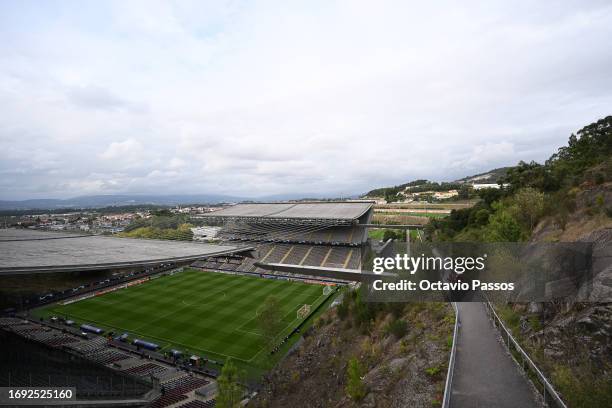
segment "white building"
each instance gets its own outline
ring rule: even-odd
[[[201,227],[195,227],[191,228],[193,235],[193,240],[202,241],[214,240],[216,237],[221,227],[207,226],[203,226]]]
[[[488,188],[492,188],[499,189],[500,187],[500,185],[496,183],[488,183],[484,184],[474,184],[472,185],[474,189],[474,190],[478,190]]]

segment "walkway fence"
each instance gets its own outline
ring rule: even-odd
[[[449,361],[445,387],[443,400],[442,404],[442,408],[449,408],[450,404],[452,384],[454,371],[456,351],[457,340],[458,336],[458,331],[460,326],[459,319],[460,321],[459,310],[455,301],[451,303],[455,313],[455,320],[452,346]]]
[[[501,320],[490,302],[487,299],[484,303],[488,314],[492,321],[494,326],[499,330],[505,345],[516,362],[531,379],[535,378],[539,383],[538,385],[534,380],[534,384],[543,397],[544,403],[547,406],[551,405],[560,408],[567,408],[567,406],[562,400],[557,392],[552,385],[519,344]]]

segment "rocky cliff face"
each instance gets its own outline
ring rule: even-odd
[[[589,242],[593,244],[591,261],[592,269],[592,279],[581,284],[578,298],[587,301],[579,302],[568,300],[563,302],[522,304],[510,304],[514,319],[519,322],[515,330],[522,342],[557,387],[566,401],[573,407],[608,406],[612,403],[612,301],[612,221],[608,207],[612,201],[612,183],[585,188],[577,193],[575,211],[568,216],[563,227],[552,217],[543,220],[533,234],[532,241]]]
[[[266,379],[263,389],[255,399],[250,402],[249,407],[433,407],[441,403],[450,348],[449,338],[454,322],[454,313],[447,303],[432,304],[406,305],[400,318],[408,323],[406,334],[399,338],[387,331],[389,323],[394,319],[390,313],[383,313],[378,316],[368,332],[364,333],[347,319],[342,321],[334,310],[327,312],[305,337],[301,346],[284,360]],[[353,399],[346,393],[348,360],[356,358],[364,368],[362,380],[366,392],[364,398]]]

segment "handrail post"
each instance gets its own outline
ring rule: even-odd
[[[458,334],[459,326],[459,319],[460,319],[458,306],[457,306],[456,302],[451,302],[451,304],[455,313],[455,322],[453,332],[453,342],[450,354],[444,393],[442,404],[442,408],[449,408],[450,406],[452,383],[454,370],[456,351],[456,346]]]
[[[485,294],[485,306],[492,319],[494,327],[497,327],[501,332],[503,343],[503,331],[506,332],[508,349],[510,352],[510,341],[511,337],[516,351],[521,357],[522,364],[521,365],[526,374],[528,368],[532,370],[536,376],[537,380],[542,383],[543,389],[542,393],[544,406],[548,406],[547,399],[552,399],[554,405],[561,408],[567,408],[567,406],[560,397],[552,385],[546,378],[542,372],[535,364],[511,334],[493,308],[491,302],[487,299]],[[534,381],[535,388],[538,389],[537,385]],[[518,360],[515,360],[518,365]]]

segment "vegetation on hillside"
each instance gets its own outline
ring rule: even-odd
[[[174,214],[169,211],[164,209],[153,212],[151,218],[138,218],[131,222],[119,236],[133,238],[153,239],[182,240],[191,241],[193,237],[192,231],[193,223],[186,214]]]
[[[259,408],[295,406],[345,407],[440,406],[443,396],[445,377],[450,349],[448,341],[452,334],[454,315],[452,308],[446,303],[371,303],[366,300],[366,293],[361,289],[345,291],[341,304],[321,315],[311,330],[304,332],[304,341],[265,377],[263,387],[250,405]]]
[[[611,224],[612,210],[609,198],[612,187],[612,115],[583,128],[543,164],[522,162],[508,170],[502,181],[504,188],[478,191],[482,200],[470,209],[453,210],[447,219],[433,219],[426,229],[426,238],[436,241],[517,241],[549,239],[553,235],[541,233],[547,229],[565,232],[566,228],[577,228],[583,235],[573,235],[574,239]],[[567,301],[539,305],[514,303],[496,304],[500,315],[522,345],[549,377],[568,405],[574,407],[609,406],[612,398],[612,380],[608,374],[612,367],[605,343],[609,344],[610,305],[574,303]]]
[[[240,406],[240,403],[244,394],[244,389],[240,384],[244,379],[244,372],[242,374],[230,358],[224,365],[220,375],[217,379],[218,389],[218,393],[216,399],[216,406],[219,408],[236,408]]]
[[[372,197],[384,197],[387,202],[394,202],[404,199],[399,193],[404,192],[407,188],[410,193],[420,193],[428,191],[435,191],[433,192],[453,190],[453,189],[460,190],[461,199],[469,198],[467,188],[458,183],[448,183],[444,182],[440,183],[428,181],[428,180],[421,179],[395,186],[376,189],[369,191],[365,196]]]
[[[447,219],[432,219],[426,230],[430,240],[481,241],[523,241],[529,239],[538,221],[545,216],[551,216],[560,228],[565,228],[568,216],[576,207],[575,198],[581,188],[599,185],[612,180],[612,115],[583,128],[575,135],[571,135],[567,146],[562,147],[543,164],[520,162],[517,166],[509,168],[501,181],[505,187],[500,189],[483,189],[478,192],[482,200],[470,209],[453,210]],[[591,211],[612,216],[612,208],[602,198],[594,201]]]
[[[420,193],[428,191],[441,192],[439,191],[458,190],[460,194],[444,201],[453,201],[469,199],[476,195],[467,182],[488,183],[498,183],[506,174],[509,167],[503,167],[490,170],[487,172],[464,178],[451,182],[446,182],[438,183],[423,179],[416,180],[396,186],[379,188],[369,191],[365,196],[372,197],[384,197],[388,203],[403,200],[403,196],[398,194],[407,190],[412,193]],[[431,197],[424,196],[425,201],[431,200]]]
[[[504,178],[509,167],[502,167],[490,170],[484,173],[480,173],[472,176],[465,177],[461,179],[454,181],[457,182],[469,182],[487,184],[495,184],[499,182],[503,176]]]

